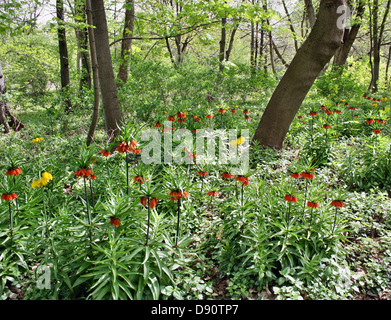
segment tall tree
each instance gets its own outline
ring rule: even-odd
[[[303,101],[318,75],[333,56],[341,44],[343,32],[338,26],[337,22],[341,15],[336,12],[338,7],[346,4],[345,0],[321,0],[316,22],[308,37],[297,52],[275,90],[263,114],[260,122],[253,138],[254,141],[258,141],[262,145],[278,149],[282,148],[285,137],[294,118]]]
[[[62,0],[56,0],[56,7],[58,38],[59,47],[60,63],[61,81],[61,85],[64,96],[64,101],[66,105],[65,110],[66,112],[70,112],[72,108],[72,104],[69,95],[69,85],[70,81],[69,70],[69,62],[67,45],[66,34],[64,19],[64,6]]]
[[[316,17],[315,10],[313,5],[312,0],[304,0],[305,8],[305,12],[306,18],[308,22],[311,29],[312,29],[316,21]]]
[[[386,6],[384,12],[382,20],[379,13],[380,9],[379,2],[378,0],[373,0],[369,7],[370,11],[370,17],[371,21],[370,26],[370,36],[371,41],[370,60],[372,74],[371,81],[369,88],[373,92],[378,92],[378,85],[380,65],[381,49],[384,34],[385,26],[389,12],[391,3],[391,0],[387,0]],[[379,26],[379,24],[381,18],[381,22]]]
[[[123,33],[123,37],[121,47],[121,56],[119,66],[119,70],[117,76],[118,79],[121,80],[118,84],[118,86],[122,86],[122,84],[127,82],[129,75],[129,63],[131,52],[132,41],[132,37],[134,29],[135,9],[134,4],[135,6],[134,0],[126,0],[125,7],[125,12]]]
[[[89,26],[88,29],[88,37],[90,50],[92,69],[93,78],[94,98],[94,105],[92,118],[87,138],[87,145],[90,145],[93,139],[98,120],[99,114],[100,101],[99,84],[99,69],[97,57],[94,31],[92,27],[93,21],[91,10],[91,0],[86,0],[86,5],[87,21]]]
[[[76,21],[80,22],[80,26],[76,26],[76,34],[78,45],[78,57],[77,55],[79,69],[81,74],[80,81],[80,87],[81,89],[85,87],[91,90],[91,69],[88,41],[88,33],[86,25],[86,5],[85,0],[76,0],[75,5],[75,11]]]
[[[357,36],[362,23],[362,19],[365,9],[365,5],[364,0],[358,0],[356,8],[356,17],[351,19],[351,25],[344,29],[343,43],[342,44],[335,54],[333,63],[337,66],[341,66],[345,65],[350,51]]]
[[[292,19],[286,4],[284,0],[282,0],[283,7],[287,17],[289,26],[292,36],[294,42],[294,46],[296,51],[298,50],[299,44],[298,46],[297,36]]]
[[[96,48],[97,60],[99,68],[99,79],[105,123],[105,128],[109,138],[111,140],[118,134],[118,126],[121,125],[122,117],[121,111],[119,105],[111,57],[109,43],[107,23],[104,4],[104,0],[95,0],[90,1],[93,24],[95,27],[95,32],[94,32]]]
[[[224,64],[223,63],[225,59],[226,38],[226,31],[227,17],[225,16],[223,16],[221,20],[221,36],[219,44],[219,71],[222,72],[224,68]]]

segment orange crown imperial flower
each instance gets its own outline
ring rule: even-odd
[[[100,153],[103,155],[101,156],[107,157],[111,155],[111,152],[105,150],[101,150]]]
[[[343,200],[333,200],[330,205],[336,207],[345,207],[345,204]]]
[[[84,168],[77,170],[74,174],[78,177],[88,177],[92,175],[93,175],[93,173],[92,169],[89,168],[85,169]]]
[[[134,182],[137,183],[141,184],[147,180],[149,179],[144,177],[139,176],[135,176],[134,178]]]
[[[152,209],[156,207],[158,200],[155,196],[154,198],[150,199],[149,204],[150,208]],[[147,207],[148,199],[148,198],[144,196],[145,197],[140,197],[140,203],[145,207]]]
[[[236,180],[242,183],[243,185],[247,186],[249,183],[249,178],[247,177],[241,176],[237,176]]]
[[[284,200],[288,201],[289,202],[298,202],[298,200],[297,196],[292,195],[288,194],[286,194],[284,198]]]
[[[16,168],[12,168],[8,169],[8,170],[5,174],[8,176],[17,176],[21,174],[22,172],[22,170],[18,167]]]
[[[2,194],[1,199],[2,200],[8,201],[8,202],[12,201],[17,198],[18,198],[17,194],[15,193],[11,193],[13,194]]]
[[[234,175],[230,173],[226,172],[225,172],[223,173],[222,174],[222,178],[227,180],[230,179],[234,178]]]
[[[186,191],[183,191],[183,192],[179,190],[180,191],[171,191],[169,192],[169,196],[171,200],[171,201],[175,201],[181,199],[179,198],[184,198],[184,199],[188,197],[189,195],[190,194]]]
[[[313,208],[319,208],[319,204],[315,202],[309,201],[308,200],[307,205],[308,207]]]
[[[120,225],[120,219],[115,217],[110,217],[110,224],[114,226],[115,227],[119,227]]]
[[[301,174],[301,176],[305,179],[314,179],[314,177],[313,173],[309,172],[307,172],[303,171]]]

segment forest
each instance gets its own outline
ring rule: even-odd
[[[391,138],[390,134],[391,98],[391,0],[32,0],[0,0],[0,300],[210,300],[391,300]]]

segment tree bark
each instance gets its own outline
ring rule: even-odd
[[[91,5],[90,0],[86,0],[86,4],[87,20],[89,26],[88,29],[88,35],[90,50],[91,59],[92,67],[93,80],[94,96],[94,105],[92,118],[89,130],[87,137],[87,147],[92,143],[99,116],[100,97],[99,88],[99,70],[97,58],[94,31],[91,26],[93,25],[93,21],[91,11]]]
[[[221,36],[219,44],[219,72],[221,73],[224,69],[224,65],[223,63],[225,59],[225,55],[226,39],[226,28],[227,18],[225,17],[224,16],[221,20]]]
[[[237,31],[241,20],[240,18],[239,21],[236,23],[235,24],[231,32],[230,38],[229,42],[228,47],[225,54],[225,60],[228,61],[229,61],[230,55],[232,51],[235,37]]]
[[[316,22],[311,32],[306,40],[299,49],[296,54],[274,92],[266,108],[253,138],[254,141],[258,141],[261,145],[282,150],[284,140],[289,129],[290,125],[308,92],[312,86],[315,80],[324,67],[333,56],[341,44],[343,30],[338,29],[337,22],[339,15],[336,8],[341,5],[345,5],[345,0],[321,0],[320,7]]]
[[[358,7],[357,5],[357,10],[356,23],[353,24],[349,30],[345,28],[344,33],[343,43],[342,44],[335,54],[333,64],[336,66],[341,66],[345,65],[351,49],[361,26],[361,22],[365,9],[364,2],[363,0],[359,0]]]
[[[79,39],[81,67],[80,72],[81,72],[80,85],[80,89],[86,87],[90,90],[92,85],[91,78],[91,73],[90,56],[88,52],[88,33],[87,29],[84,25],[79,31]],[[83,0],[82,3],[78,4],[77,10],[79,14],[82,18],[81,22],[84,24],[86,23],[86,5]]]
[[[297,53],[298,47],[297,37],[293,24],[293,22],[291,18],[287,7],[284,0],[282,0],[282,5],[283,3],[284,10],[288,19],[289,24],[289,28],[290,28],[294,43],[294,46]]]
[[[72,109],[72,105],[71,101],[69,97],[69,85],[70,81],[69,72],[69,63],[67,45],[66,36],[66,32],[64,24],[64,9],[62,0],[56,0],[56,10],[58,30],[58,37],[59,49],[60,61],[61,83],[61,87],[64,94],[64,101],[66,105],[64,112],[70,112]]]
[[[379,5],[378,0],[373,0],[373,8],[371,16],[372,16],[372,37],[371,48],[373,50],[373,61],[371,61],[372,76],[370,85],[369,89],[373,92],[378,92],[378,86],[380,63],[380,51],[382,43],[385,26],[389,12],[391,3],[391,0],[388,0],[386,6],[383,18],[379,28],[378,26],[379,18]],[[372,50],[371,51],[370,55],[372,54]]]
[[[126,0],[126,8],[124,21],[123,38],[121,48],[121,58],[119,66],[119,70],[117,76],[118,79],[121,80],[117,85],[119,87],[126,83],[128,79],[129,75],[129,63],[131,52],[132,38],[128,36],[132,36],[134,31],[134,25],[135,15],[134,0]]]
[[[388,57],[386,66],[385,77],[385,82],[387,89],[389,86],[389,69],[391,58],[391,44],[389,47]]]
[[[19,120],[11,113],[8,104],[0,100],[0,126],[2,125],[4,126],[4,130],[5,134],[10,132],[10,127],[11,127],[16,131],[18,131],[24,128],[24,124]],[[2,69],[1,62],[0,64],[0,96],[6,92],[5,79]],[[10,119],[9,123],[7,120],[8,116]]]
[[[304,0],[306,11],[306,17],[309,23],[311,29],[312,29],[316,21],[316,16],[312,1],[313,0]]]
[[[95,32],[94,32],[96,48],[97,60],[99,68],[99,79],[105,123],[105,128],[110,141],[118,134],[118,128],[121,124],[122,118],[121,112],[119,105],[113,69],[110,50],[106,17],[104,5],[104,0],[94,0],[90,1],[93,24],[95,27]]]

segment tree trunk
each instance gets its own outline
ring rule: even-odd
[[[93,80],[94,96],[94,105],[92,119],[87,138],[87,146],[89,146],[93,139],[98,120],[99,114],[100,97],[99,88],[99,70],[97,58],[94,31],[91,26],[93,25],[93,21],[91,11],[91,5],[90,0],[86,0],[87,21],[89,26],[88,29],[88,35],[90,50],[91,59],[92,67]]]
[[[337,50],[341,43],[343,31],[338,28],[337,23],[339,16],[336,9],[341,5],[345,5],[345,0],[321,0],[320,7],[316,22],[311,32],[306,40],[296,54],[274,92],[267,106],[256,131],[253,139],[262,145],[278,149],[282,148],[285,137],[294,118],[303,101],[318,75]]]
[[[365,9],[364,2],[363,0],[359,0],[357,11],[357,15],[355,20],[356,22],[352,25],[350,29],[345,28],[344,32],[344,36],[342,45],[338,49],[334,57],[334,61],[333,62],[335,66],[341,66],[345,65],[351,49],[361,26],[361,22]]]
[[[125,3],[126,8],[124,21],[123,38],[121,48],[121,58],[118,72],[117,77],[120,81],[117,86],[122,86],[122,84],[127,82],[129,75],[129,62],[131,53],[132,39],[128,36],[133,36],[135,15],[134,0],[126,0],[126,5]]]
[[[306,16],[309,23],[311,29],[312,29],[316,21],[316,16],[312,1],[313,0],[304,0],[306,11]]]
[[[60,60],[61,82],[61,87],[65,97],[64,101],[66,105],[64,112],[70,112],[72,108],[72,104],[69,95],[69,85],[70,81],[69,72],[69,63],[67,46],[66,37],[66,33],[64,23],[64,15],[63,0],[56,0],[56,9],[58,29],[58,36],[59,50]]]
[[[289,66],[288,64],[283,57],[279,51],[275,43],[274,42],[273,40],[272,42],[273,48],[277,56],[280,60],[283,65],[287,68]]]
[[[378,28],[378,0],[374,0],[373,5],[373,9],[372,14],[373,12],[372,35],[372,42],[373,54],[372,71],[372,75],[370,87],[373,93],[378,91],[377,84],[379,77],[380,55],[379,47]]]
[[[5,78],[3,73],[2,71],[2,67],[0,62],[0,96],[6,92],[5,82]]]
[[[228,61],[229,61],[230,55],[232,51],[235,37],[237,31],[241,20],[240,18],[239,21],[236,23],[235,24],[231,32],[230,38],[229,42],[228,47],[225,54],[225,60]]]
[[[81,68],[80,89],[86,88],[91,89],[91,73],[90,56],[88,52],[88,33],[87,28],[84,26],[79,29],[79,36],[78,41],[79,39],[80,52]],[[77,10],[79,14],[82,18],[81,22],[84,24],[86,23],[86,6],[83,0],[82,3],[78,4]]]
[[[221,21],[221,36],[219,44],[219,72],[221,73],[224,69],[224,65],[223,63],[225,59],[225,55],[226,39],[226,28],[227,18],[225,17],[223,17]]]
[[[385,77],[385,83],[387,89],[389,86],[389,69],[391,57],[391,44],[389,47],[388,57],[386,66]]]
[[[252,72],[255,73],[255,31],[254,22],[251,22],[251,30],[250,34],[251,38],[250,43],[250,64]]]
[[[90,2],[93,21],[93,25],[95,26],[95,32],[94,32],[96,47],[97,60],[99,68],[99,79],[105,122],[105,128],[110,141],[118,134],[118,128],[121,124],[122,117],[119,105],[113,69],[110,50],[106,17],[104,5],[104,0],[94,0]]]
[[[372,16],[372,34],[371,53],[373,49],[373,63],[371,60],[372,76],[371,83],[369,89],[373,92],[378,92],[378,86],[380,63],[380,52],[386,23],[391,3],[391,0],[388,0],[386,6],[383,18],[380,27],[378,26],[379,16],[379,5],[378,0],[373,0],[373,7],[372,14],[369,15]]]
[[[4,127],[4,131],[5,133],[9,133],[11,127],[16,131],[18,131],[24,128],[24,124],[19,120],[11,113],[8,105],[2,101],[0,99],[0,126],[3,125]],[[0,66],[0,96],[6,92],[5,82],[5,78],[3,73],[1,63]],[[8,116],[10,119],[9,123],[7,120]]]
[[[284,0],[282,0],[282,2],[284,9],[285,12],[289,23],[289,28],[290,28],[294,43],[294,46],[297,53],[298,47],[297,36],[294,28],[292,19],[291,18],[287,7]]]

